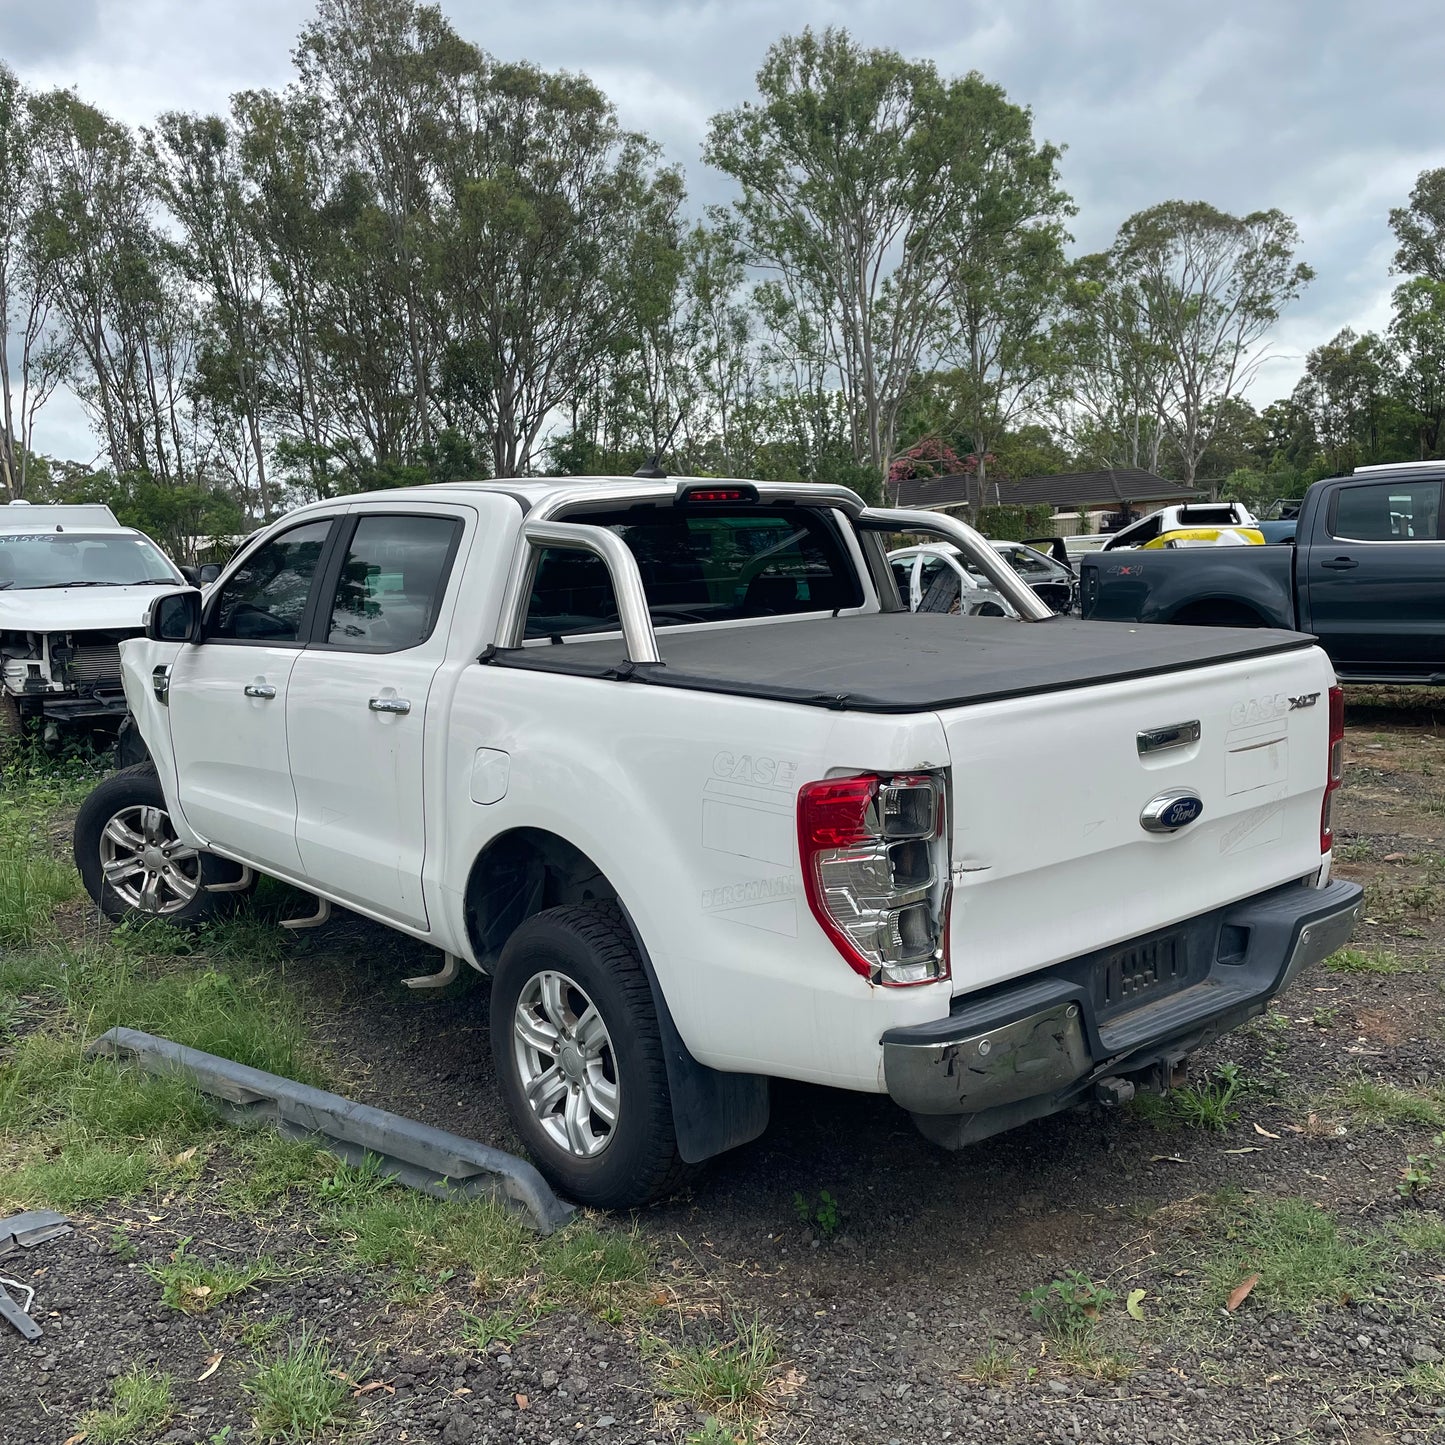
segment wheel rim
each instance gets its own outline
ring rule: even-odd
[[[114,813],[103,829],[99,847],[102,877],[114,894],[128,907],[144,913],[162,916],[179,912],[197,896],[201,886],[201,861],[199,851],[180,842],[165,809],[149,806],[131,806]]]
[[[557,970],[535,974],[522,989],[514,1014],[514,1054],[526,1102],[549,1140],[568,1153],[579,1158],[594,1158],[612,1142],[619,1116],[620,1092],[614,1048],[606,1024],[586,992],[571,978]]]

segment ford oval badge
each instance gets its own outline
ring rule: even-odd
[[[1192,793],[1184,790],[1175,790],[1160,795],[1150,800],[1144,807],[1140,816],[1141,826],[1147,831],[1158,833],[1173,833],[1196,821],[1204,811],[1203,799]]]

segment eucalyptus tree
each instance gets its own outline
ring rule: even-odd
[[[1437,282],[1445,282],[1445,167],[1421,171],[1413,188],[1408,206],[1390,209],[1389,223],[1396,236],[1397,248],[1394,258],[1394,269],[1406,275],[1422,276]]]
[[[0,492],[12,499],[25,496],[38,415],[70,367],[70,346],[52,323],[57,272],[44,248],[37,244],[37,227],[44,223],[39,209],[37,156],[38,126],[30,98],[10,68],[0,62]]]
[[[1235,217],[1203,202],[1170,201],[1135,214],[1125,221],[1110,253],[1121,274],[1139,288],[1151,343],[1169,354],[1167,428],[1185,482],[1192,486],[1222,404],[1243,392],[1268,354],[1261,345],[1286,305],[1299,295],[1315,273],[1295,256],[1300,240],[1294,221],[1276,209]]]

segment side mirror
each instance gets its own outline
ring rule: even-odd
[[[197,585],[204,587],[216,581],[221,571],[220,564],[202,564],[198,569]]]
[[[154,599],[149,608],[146,626],[146,635],[149,640],[175,642],[194,642],[199,640],[201,617],[201,593],[197,590],[192,589],[165,594]]]

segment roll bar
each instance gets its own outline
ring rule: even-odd
[[[505,649],[522,645],[527,611],[535,580],[540,551],[559,548],[591,552],[602,559],[610,575],[628,658],[635,663],[659,663],[661,659],[642,581],[634,558],[626,543],[617,534],[599,525],[530,520],[522,522],[521,544],[527,551],[521,565],[514,565],[503,602],[498,631],[498,646]]]

